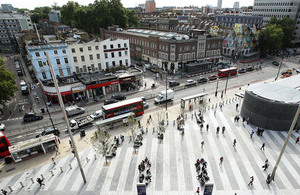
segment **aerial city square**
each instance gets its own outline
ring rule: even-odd
[[[5,0],[1,2],[0,13],[0,194],[7,195],[11,194],[26,195],[36,194],[129,195],[195,195],[300,195],[300,73],[300,0],[219,0],[209,1],[115,0],[33,1],[26,0],[13,2]]]

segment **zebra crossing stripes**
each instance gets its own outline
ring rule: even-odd
[[[127,182],[126,179],[128,175],[128,172],[125,170],[128,170],[130,165],[130,162],[131,158],[130,158],[133,152],[133,147],[128,147],[126,152],[124,162],[120,176],[119,183],[118,181],[117,191],[123,191],[125,187],[125,183]]]
[[[173,130],[167,130],[171,132],[168,134],[169,138],[169,158],[171,163],[170,164],[170,187],[172,192],[177,191],[178,191],[178,182],[177,163],[177,157],[175,145],[175,133],[170,133],[175,130],[171,129]],[[177,127],[173,126],[174,129]]]
[[[182,144],[184,137],[179,134],[175,133],[175,150],[177,158],[176,160],[177,162],[177,169],[178,181],[178,191],[185,191],[186,189],[186,183],[185,178],[183,174],[184,174],[184,170],[182,156],[183,151],[182,150]]]
[[[158,146],[159,145],[156,138],[152,138],[152,141],[150,155],[148,157],[151,163],[151,168],[152,182],[148,185],[147,190],[149,193],[150,194],[154,194],[155,192],[156,183],[154,181],[157,178],[156,171],[157,158]],[[136,169],[138,168],[136,167],[135,167]]]
[[[163,152],[165,155],[164,154],[163,169],[164,172],[163,177],[164,184],[163,187],[164,191],[170,191],[170,163],[169,148],[169,144],[170,134],[172,130],[169,127],[164,134],[163,145],[164,145]]]
[[[30,174],[31,173],[33,172],[33,168],[32,170],[27,171],[22,174],[16,181],[16,184],[15,182],[13,186],[12,184],[12,189],[17,190],[21,188],[22,188],[20,182],[22,182],[25,187],[26,182],[27,184],[26,180]]]

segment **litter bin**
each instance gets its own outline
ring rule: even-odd
[[[44,113],[45,113],[45,109],[43,108],[41,108],[41,112]]]
[[[86,134],[85,135],[85,130],[81,130],[80,133],[80,137],[84,137]]]

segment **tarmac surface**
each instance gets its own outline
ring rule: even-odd
[[[168,108],[168,118],[169,122],[162,141],[158,140],[157,131],[153,132],[154,121],[147,125],[146,122],[150,114],[155,121],[156,113],[149,113],[138,118],[146,131],[148,127],[148,132],[143,137],[143,145],[135,151],[133,147],[133,142],[129,142],[129,135],[125,134],[125,141],[118,147],[116,156],[110,160],[109,165],[105,165],[105,159],[90,145],[90,138],[93,132],[88,132],[86,136],[82,138],[75,134],[76,143],[87,180],[84,185],[77,162],[72,153],[69,144],[69,139],[62,139],[59,148],[60,154],[56,155],[55,152],[36,157],[20,163],[7,165],[0,164],[0,189],[5,189],[11,194],[120,194],[137,194],[137,185],[139,176],[138,165],[147,156],[152,165],[151,169],[152,181],[146,188],[147,194],[195,194],[197,187],[200,187],[200,194],[203,194],[203,188],[198,181],[195,167],[196,159],[204,158],[207,162],[207,169],[210,179],[208,183],[214,184],[213,194],[260,194],[300,194],[300,169],[299,165],[300,157],[300,151],[299,144],[294,144],[299,133],[293,132],[276,173],[275,181],[270,184],[266,184],[266,177],[272,171],[284,142],[287,136],[287,132],[281,132],[265,130],[263,136],[254,135],[250,139],[250,132],[258,130],[255,126],[234,122],[234,118],[239,112],[236,108],[236,104],[242,105],[241,100],[235,96],[239,89],[227,90],[223,100],[215,97],[212,93],[208,95],[212,102],[208,102],[204,116],[204,127],[201,131],[195,119],[194,111],[185,110],[186,115],[184,136],[173,123],[181,112],[180,103]],[[43,174],[45,186],[40,187],[35,180]],[[122,133],[123,127],[110,130],[113,136]],[[227,128],[223,134],[221,130],[218,135],[216,132],[216,126]],[[270,165],[265,172],[262,167],[267,158]],[[218,106],[214,115],[215,108],[210,107],[224,101],[222,109]],[[253,186],[247,187],[251,176],[255,176]],[[219,165],[219,160],[221,156],[225,157],[223,163]],[[260,150],[262,143],[266,143],[265,150]],[[233,147],[233,139],[237,139],[237,145]],[[195,104],[194,110],[199,109],[199,105]],[[209,131],[206,130],[206,124],[209,124]],[[56,165],[51,161],[54,156]],[[204,145],[201,149],[201,141],[204,141]],[[13,191],[9,191],[9,185]],[[23,183],[24,187],[19,183]]]

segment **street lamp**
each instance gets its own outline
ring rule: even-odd
[[[217,78],[217,82],[215,94],[215,97],[217,97],[217,92],[218,94],[217,89],[218,91],[218,86],[219,78]]]
[[[278,71],[277,75],[275,79],[275,81],[276,81],[279,75],[281,68],[283,60],[285,56],[285,54],[281,54],[281,61]]]
[[[167,69],[168,65],[167,67],[168,63],[169,62],[165,62],[166,67],[165,65],[165,67],[166,71],[165,69],[166,73],[166,101],[167,99],[167,95],[168,97],[167,90]],[[166,112],[167,110],[167,100],[166,102]]]

